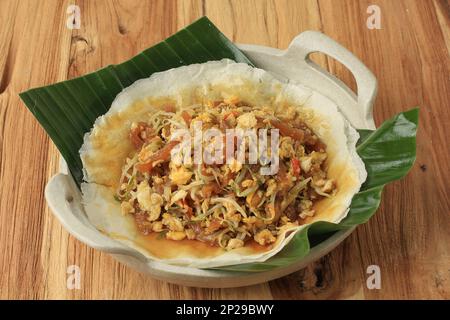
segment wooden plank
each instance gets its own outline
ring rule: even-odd
[[[324,31],[355,53],[374,72],[379,82],[379,94],[373,110],[377,124],[398,112],[416,106],[421,106],[417,161],[412,171],[404,180],[388,185],[385,190],[380,210],[370,222],[356,230],[362,259],[360,274],[368,265],[377,264],[382,270],[383,290],[368,290],[364,285],[364,293],[367,298],[386,298],[403,297],[416,298],[449,296],[448,286],[449,242],[443,239],[444,230],[449,228],[449,203],[442,180],[448,172],[448,163],[442,160],[440,153],[449,154],[444,129],[449,121],[447,105],[450,91],[448,77],[448,54],[432,3],[425,1],[358,1],[342,1],[339,6],[332,6],[331,1],[321,0],[320,4]],[[382,30],[369,30],[366,26],[366,8],[373,3],[381,8]],[[335,73],[340,77],[347,76],[335,67]],[[345,272],[345,264],[340,272]],[[435,287],[436,278],[440,279]],[[336,19],[344,16],[348,19]],[[333,62],[329,62],[333,70]]]
[[[135,1],[94,2],[90,1],[75,1],[80,8],[82,25],[81,29],[73,31],[70,54],[70,67],[68,71],[69,79],[95,70],[110,64],[120,63],[175,32],[174,4],[166,1],[153,1],[149,2]],[[54,268],[60,272],[57,262],[65,261],[64,270],[71,265],[76,265],[80,267],[82,280],[81,290],[68,290],[65,285],[55,288],[48,287],[48,294],[53,297],[82,298],[87,299],[136,298],[164,298],[164,294],[168,294],[168,284],[164,284],[142,275],[114,261],[112,257],[89,248],[72,237],[68,238],[66,252],[49,268]],[[121,49],[117,51],[118,42]]]
[[[0,87],[1,167],[0,184],[2,188],[0,195],[0,269],[0,298],[34,298],[43,297],[46,271],[43,267],[40,254],[43,244],[43,227],[48,216],[44,199],[44,188],[47,178],[47,165],[50,161],[48,153],[49,139],[31,114],[20,101],[17,94],[28,87],[43,85],[65,79],[67,73],[70,33],[66,31],[64,25],[53,25],[50,21],[57,21],[64,15],[67,2],[54,0],[41,3],[35,1],[3,2],[0,12],[0,21],[6,22],[0,30],[0,70],[2,74]]]
[[[434,3],[436,12],[436,16],[437,16],[446,45],[448,53],[449,51],[450,53],[450,5],[448,1],[444,0],[435,0]]]

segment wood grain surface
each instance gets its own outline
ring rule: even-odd
[[[449,179],[450,69],[450,9],[447,1],[415,0],[306,0],[242,0],[114,1],[0,0],[0,298],[9,299],[313,299],[450,299],[450,207],[448,187]],[[343,244],[322,259],[302,270],[284,278],[251,287],[231,289],[200,289],[181,287],[157,281],[119,264],[108,255],[91,249],[70,236],[52,215],[44,200],[44,188],[49,178],[58,171],[58,153],[44,131],[19,99],[18,93],[31,87],[40,86],[82,75],[107,65],[121,62],[163,39],[203,15],[207,15],[233,42],[285,48],[296,35],[306,30],[321,30],[352,51],[374,72],[379,82],[379,91],[374,110],[377,124],[397,113],[417,105],[421,106],[416,163],[407,178],[386,186],[380,209],[368,223],[359,227]],[[332,59],[317,54],[314,59],[354,88],[354,81],[348,71]],[[66,28],[67,8],[71,3],[81,8],[81,27],[78,31]],[[369,290],[366,285],[368,265],[379,265],[381,272],[381,289]],[[77,264],[81,270],[81,289],[69,290],[66,285],[67,268]],[[368,5],[378,5],[381,10],[381,29],[367,29]]]

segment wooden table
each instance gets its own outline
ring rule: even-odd
[[[395,0],[339,1],[333,0],[289,1],[285,0],[197,1],[184,0],[172,1],[33,1],[1,0],[0,8],[0,298],[65,299],[127,299],[131,298],[170,299],[282,299],[405,299],[450,298],[450,215],[448,185],[450,176],[448,135],[450,104],[449,54],[450,44],[450,10],[447,1],[415,0]],[[379,92],[374,112],[377,123],[418,104],[421,108],[416,163],[407,178],[386,187],[380,209],[368,223],[359,227],[347,240],[331,253],[307,268],[284,278],[252,287],[232,289],[196,289],[167,284],[138,273],[114,261],[109,255],[92,250],[69,235],[52,215],[46,204],[43,193],[47,180],[58,170],[58,152],[44,131],[19,99],[18,93],[31,87],[44,85],[85,74],[109,64],[121,62],[163,39],[203,15],[207,15],[232,41],[285,48],[295,36],[305,30],[321,30],[355,53],[375,74],[379,82]],[[354,87],[354,81],[347,70],[332,59],[316,54],[315,60]],[[67,7],[71,4],[79,5],[81,12],[81,30],[66,28]],[[381,272],[381,290],[369,290],[366,285],[368,265],[379,265]],[[69,290],[66,285],[67,268],[71,265],[79,265],[81,272],[81,289]],[[366,22],[368,5],[376,4],[381,11],[381,29],[368,29]]]

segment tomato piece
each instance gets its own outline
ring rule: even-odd
[[[173,140],[168,143],[162,148],[155,153],[144,162],[136,165],[137,170],[141,172],[150,172],[153,168],[153,163],[157,161],[166,161],[170,158],[171,152],[171,150],[181,142]]]
[[[138,122],[136,126],[131,129],[129,134],[129,138],[131,142],[135,148],[137,150],[141,149],[143,145],[156,135],[155,134],[153,130],[147,123],[143,122]]]
[[[223,101],[219,100],[215,100],[214,102],[213,100],[213,107],[216,107],[220,105]]]
[[[239,112],[235,110],[231,111],[225,115],[224,114],[223,120],[225,121],[229,116],[233,115],[235,117],[239,115]]]
[[[219,219],[215,218],[213,218],[210,223],[208,227],[206,227],[205,232],[206,234],[210,234],[216,231],[221,228],[221,221]]]
[[[175,113],[176,111],[176,107],[172,104],[167,104],[163,106],[163,110],[166,112],[168,112]]]
[[[185,210],[186,208],[186,214],[189,219],[193,216],[193,211],[192,207],[191,207],[186,199],[182,199],[181,201],[180,199],[181,204],[181,208],[182,206]]]
[[[301,170],[300,163],[299,159],[295,158],[292,158],[291,161],[291,163],[294,175],[298,178],[300,175]]]
[[[296,128],[293,127],[287,124],[275,119],[270,119],[270,124],[279,130],[281,135],[290,137],[301,143],[304,141],[305,133],[302,129]]]
[[[225,175],[224,175],[220,182],[221,182],[222,187],[225,187],[229,184],[230,180],[235,179],[237,175],[238,174],[233,172],[229,172]]]
[[[202,191],[204,198],[210,198],[212,195],[217,194],[221,191],[221,189],[219,185],[215,182],[210,182],[202,187]]]
[[[186,111],[182,111],[181,115],[187,126],[189,127],[192,119],[191,115]]]
[[[326,145],[322,142],[319,140],[313,145],[312,149],[315,151],[320,152],[324,152],[326,149]]]

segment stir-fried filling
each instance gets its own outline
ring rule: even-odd
[[[195,239],[228,249],[240,248],[251,238],[261,245],[267,245],[276,241],[278,235],[286,228],[301,224],[304,219],[315,214],[314,205],[320,198],[333,196],[336,191],[335,181],[327,178],[325,161],[327,157],[326,147],[304,123],[294,107],[278,111],[265,107],[252,107],[236,98],[211,102],[204,105],[195,105],[177,110],[171,105],[153,114],[145,121],[131,124],[129,138],[135,149],[124,164],[119,188],[115,198],[120,201],[123,214],[132,214],[140,232],[145,235],[153,232],[172,240]],[[180,141],[170,139],[176,129],[189,129],[193,136],[193,126],[196,121],[201,121],[204,129],[216,128],[225,134],[226,129],[240,128],[249,129],[278,129],[280,134],[279,145],[279,171],[274,175],[261,175],[260,164],[241,163],[235,159],[227,164],[208,164],[178,163],[171,158],[171,151]],[[249,150],[244,150],[247,161]]]

